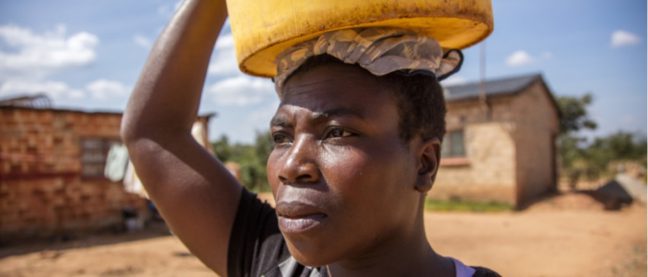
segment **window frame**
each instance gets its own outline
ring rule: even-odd
[[[462,129],[456,129],[448,131],[445,136],[442,144],[441,155],[442,158],[466,158],[468,155],[466,147],[465,138],[465,131],[462,127]],[[461,144],[461,148],[457,152],[456,144]],[[459,143],[457,137],[452,136],[456,134],[460,134],[459,138],[461,139]]]
[[[120,144],[122,143],[120,139],[116,137],[87,136],[79,138],[79,152],[80,170],[79,174],[82,180],[108,180],[105,176],[104,172],[106,164],[106,160],[111,147],[115,144]],[[87,147],[87,143],[91,141],[95,141],[95,143],[99,143],[99,145],[92,147]],[[95,151],[94,156],[90,158],[87,156],[89,151]],[[89,173],[88,166],[96,167],[93,169],[94,174]]]

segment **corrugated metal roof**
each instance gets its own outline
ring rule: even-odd
[[[534,81],[542,78],[540,74],[534,74],[530,75],[518,76],[484,81],[484,88],[486,96],[495,96],[513,94],[518,92],[530,85]],[[472,83],[444,87],[445,100],[448,102],[464,100],[474,98],[478,98],[480,93],[480,82],[476,82]]]

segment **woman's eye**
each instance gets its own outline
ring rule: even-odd
[[[290,138],[285,134],[281,133],[276,133],[272,135],[272,138],[273,142],[275,145],[282,144],[290,142]]]
[[[348,137],[353,135],[354,134],[341,128],[333,128],[327,133],[326,137],[329,138],[331,138]]]

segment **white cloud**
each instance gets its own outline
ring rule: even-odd
[[[36,75],[46,75],[58,70],[73,67],[77,67],[87,65],[93,62],[96,57],[95,49],[100,41],[96,35],[85,32],[76,33],[68,36],[64,25],[57,26],[54,30],[39,34],[33,32],[27,28],[11,25],[4,25],[0,27],[0,39],[15,51],[0,51],[0,74],[5,75],[23,75],[27,74]]]
[[[510,55],[507,59],[506,62],[508,66],[515,67],[529,65],[533,63],[534,62],[534,58],[528,53],[527,52],[522,50],[518,50]]]
[[[273,116],[277,109],[279,105],[279,98],[273,96],[271,100],[265,103],[263,107],[256,109],[248,115],[247,120],[248,125],[253,125],[260,130],[267,129],[269,125],[270,120]]]
[[[257,105],[252,109],[242,110],[241,112],[225,113],[219,114],[218,120],[213,122],[217,125],[210,129],[210,137],[214,139],[221,136],[223,134],[227,134],[227,135],[231,141],[243,143],[254,143],[257,131],[268,131],[270,121],[276,110],[279,104],[278,97],[274,96],[264,100],[262,104]]]
[[[85,97],[85,93],[80,90],[72,88],[63,82],[57,81],[41,81],[43,82],[34,81],[10,80],[0,84],[0,96],[30,95],[34,94],[43,93],[47,95],[55,101],[64,101],[70,99],[80,99]]]
[[[618,30],[614,32],[613,32],[611,36],[611,46],[615,48],[634,45],[638,44],[640,41],[640,37],[637,35],[627,31],[622,30]]]
[[[140,35],[136,35],[133,37],[133,41],[136,45],[148,50],[152,45],[152,43],[150,39],[144,36]]]
[[[42,93],[47,95],[53,100],[54,104],[65,104],[72,100],[84,99],[88,100],[87,96],[91,96],[90,100],[105,101],[114,101],[121,102],[125,101],[130,92],[130,88],[120,82],[109,80],[99,79],[89,83],[82,89],[71,87],[67,83],[59,81],[40,81],[15,79],[0,83],[0,97],[11,97],[21,95],[30,95]]]
[[[230,34],[225,34],[218,38],[214,53],[212,58],[208,70],[208,74],[213,76],[228,77],[240,74],[235,54],[234,41],[232,36],[230,32]]]
[[[92,82],[87,85],[86,89],[94,98],[98,99],[121,98],[128,95],[131,89],[119,82],[115,81],[107,80],[103,79],[99,79]]]
[[[467,80],[463,77],[458,75],[454,75],[442,81],[441,82],[442,85],[447,86],[461,85],[467,83]]]
[[[68,34],[64,25],[60,25],[41,33],[23,27],[12,25],[0,25],[0,81],[0,97],[11,97],[25,95],[44,94],[51,98],[56,106],[109,107],[122,107],[129,93],[130,87],[116,81],[100,79],[88,83],[84,86],[76,84],[72,85],[60,80],[49,80],[49,76],[67,69],[89,65],[96,60],[96,49],[99,43],[97,36],[86,32]]]
[[[216,49],[233,49],[234,47],[234,39],[232,34],[230,33],[222,35],[217,39]]]
[[[226,106],[248,106],[260,103],[267,97],[270,96],[275,97],[273,83],[268,80],[239,75],[235,77],[223,79],[213,84],[207,88],[207,92],[212,96],[214,101],[218,104]]]

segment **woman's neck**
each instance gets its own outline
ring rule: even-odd
[[[327,267],[329,275],[333,277],[360,276],[455,276],[455,272],[454,265],[451,259],[438,255],[432,248],[426,238],[424,229],[422,224],[418,224],[409,232],[393,236],[372,248],[366,251],[361,255],[354,258],[334,263]]]

